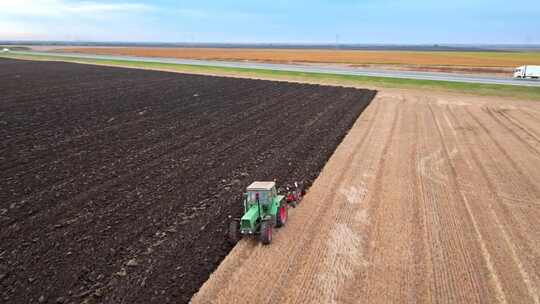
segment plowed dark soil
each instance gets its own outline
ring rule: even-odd
[[[229,216],[238,216],[241,212],[241,192],[250,181],[276,179],[279,185],[299,181],[309,186],[359,115],[375,95],[374,91],[301,84],[190,75],[50,62],[34,62],[0,59],[0,300],[11,303],[61,302],[112,303],[186,303],[231,249],[224,238]]]

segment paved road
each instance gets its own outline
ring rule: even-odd
[[[123,60],[166,63],[177,64],[227,67],[289,71],[312,73],[322,73],[344,75],[369,76],[380,77],[410,79],[447,81],[458,82],[488,84],[497,84],[540,87],[540,80],[520,80],[509,77],[482,76],[446,73],[391,70],[360,68],[334,67],[304,65],[246,62],[220,61],[177,59],[171,58],[149,57],[119,56],[82,54],[76,53],[57,53],[25,51],[13,51],[14,54],[41,55],[52,55],[61,57],[74,58],[102,59],[107,60]]]

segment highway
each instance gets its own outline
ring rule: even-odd
[[[237,68],[257,69],[311,73],[319,73],[343,75],[365,76],[408,79],[460,82],[465,83],[490,84],[540,87],[540,80],[528,80],[514,79],[509,75],[508,77],[486,76],[473,75],[449,73],[412,71],[390,70],[366,68],[336,67],[320,66],[296,64],[281,64],[252,62],[220,61],[180,59],[173,58],[120,56],[83,54],[77,53],[61,53],[28,51],[12,51],[9,53],[24,55],[37,55],[63,57],[73,59],[79,58],[105,60],[123,60],[145,62],[152,62],[185,65],[211,66]]]

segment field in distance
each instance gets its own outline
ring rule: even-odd
[[[459,51],[451,52],[419,51],[368,51],[346,50],[298,49],[252,49],[230,48],[172,48],[150,47],[70,47],[58,49],[62,51],[109,55],[120,55],[190,59],[237,61],[250,61],[280,63],[296,63],[335,64],[359,67],[378,67],[400,69],[448,72],[494,74],[509,74],[516,66],[540,64],[540,52],[463,52]]]

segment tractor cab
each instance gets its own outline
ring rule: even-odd
[[[254,204],[261,204],[261,206],[269,206],[273,198],[277,196],[277,190],[276,192],[275,182],[254,182],[247,187],[246,199],[246,203],[248,208]]]
[[[275,214],[275,210],[271,210],[277,208],[275,200],[277,193],[274,181],[271,182],[254,182],[248,186],[244,195],[244,215],[241,219],[240,224],[240,229],[243,234],[252,234],[256,233],[258,225],[262,220],[271,220],[271,215]]]

